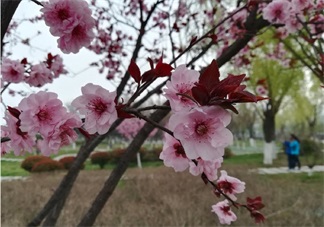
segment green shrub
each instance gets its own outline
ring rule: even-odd
[[[34,167],[34,165],[40,161],[45,160],[52,160],[49,157],[38,155],[34,156],[30,156],[25,159],[21,164],[21,167],[26,170],[26,171],[31,172],[33,167]]]
[[[234,155],[230,148],[225,148],[224,154],[223,158],[226,159],[233,157]]]
[[[162,148],[152,148],[154,149],[146,150],[141,150],[141,159],[143,162],[158,161],[160,160],[159,157],[162,150]]]
[[[66,157],[65,157],[59,160],[59,162],[63,164],[64,168],[67,170],[69,170],[72,165],[72,164],[76,158],[77,157],[72,156],[68,156]],[[82,169],[84,169],[85,165],[83,164],[81,168]]]
[[[95,152],[97,153],[93,153],[90,158],[91,159],[91,163],[94,164],[95,164],[99,165],[102,170],[106,164],[113,159],[113,154],[110,152]]]
[[[126,149],[122,148],[116,148],[118,149],[114,149],[112,152],[108,152],[111,153],[112,157],[111,162],[114,163],[118,163],[118,162],[121,158],[124,153],[125,153]],[[133,163],[135,162],[136,164],[136,154],[135,154],[131,157],[130,162]]]
[[[301,155],[312,155],[316,154],[321,151],[321,147],[319,143],[309,139],[305,139],[307,140],[301,140],[300,144],[301,148]]]
[[[302,156],[305,156],[306,165],[310,166],[309,167],[313,166],[317,164],[323,160],[323,154],[321,151],[321,144],[315,141],[308,139],[304,140],[301,140],[300,144],[301,148],[300,153]]]
[[[63,170],[64,168],[63,164],[57,161],[50,159],[45,160],[44,158],[44,160],[37,162],[32,169],[31,172],[43,172],[59,170]]]

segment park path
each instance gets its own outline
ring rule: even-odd
[[[308,166],[302,166],[300,170],[290,170],[289,171],[287,167],[267,167],[255,169],[251,169],[250,172],[262,174],[286,174],[290,173],[292,174],[303,173],[307,173],[311,174],[313,172],[324,172],[324,165],[316,165],[316,167],[315,165],[311,171]],[[16,176],[15,177],[7,176],[9,177],[1,176],[1,181],[23,180],[24,180],[28,177],[24,177]],[[22,162],[23,160],[24,159],[16,158],[5,158],[1,157],[1,160],[5,161],[9,161]],[[56,160],[58,160],[64,157],[70,156],[74,156],[77,154],[63,154],[65,155],[61,155],[54,158]]]
[[[253,172],[256,172],[260,174],[276,174],[295,173],[303,173],[320,172],[324,172],[324,165],[317,165],[312,168],[312,170],[307,166],[302,166],[300,170],[294,169],[296,170],[289,170],[288,167],[267,167],[250,170]]]

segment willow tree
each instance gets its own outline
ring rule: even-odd
[[[278,114],[279,110],[283,108],[284,101],[295,102],[296,94],[303,92],[302,89],[303,78],[304,74],[301,68],[290,68],[283,66],[279,61],[263,58],[256,58],[252,63],[250,78],[251,78],[250,82],[256,87],[259,81],[264,81],[264,85],[267,90],[269,99],[260,106],[261,110],[259,111],[262,122],[262,127],[264,135],[264,164],[272,164],[273,159],[276,157],[275,143],[276,135],[276,115]],[[285,114],[293,116],[295,113],[288,111]]]

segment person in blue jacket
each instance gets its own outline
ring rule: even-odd
[[[290,147],[290,141],[286,140],[283,142],[283,146],[286,156],[287,154],[288,167],[289,169],[293,169],[293,158],[291,154]]]
[[[291,133],[290,143],[289,141],[290,152],[292,160],[292,164],[290,169],[294,169],[296,166],[297,165],[299,169],[301,168],[301,164],[299,159],[300,149],[300,141],[296,135],[292,134]]]

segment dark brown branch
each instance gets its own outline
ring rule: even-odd
[[[3,39],[11,21],[14,14],[21,0],[1,0],[1,51],[3,48],[3,44],[4,46]]]
[[[171,135],[172,136],[173,136],[173,132],[157,123],[139,112],[138,110],[134,109],[127,108],[129,109],[124,109],[124,111],[132,114],[138,117],[139,118],[144,120],[154,126]],[[168,108],[162,108],[158,110],[164,110],[169,112],[170,111],[170,107]]]
[[[11,140],[9,137],[1,137],[1,143],[3,143]]]
[[[152,7],[147,16],[144,22],[142,23],[141,24],[138,37],[135,46],[135,48],[132,55],[132,58],[135,62],[137,58],[140,50],[142,46],[142,40],[145,34],[145,27],[147,26],[148,22],[150,19],[157,6],[161,3],[161,1],[157,1]],[[116,90],[117,95],[117,99],[119,98],[123,91],[130,77],[130,75],[127,70]]]
[[[82,219],[78,226],[92,226],[97,216],[100,212],[108,199],[112,194],[120,179],[126,170],[131,157],[135,155],[151,132],[155,127],[149,123],[146,123],[133,140],[128,147],[125,152],[115,169],[112,172],[94,201],[91,206],[91,207]],[[160,122],[168,113],[169,111],[162,110],[158,110],[151,115],[151,120],[156,122]]]
[[[161,106],[155,105],[151,106],[149,106],[141,108],[138,108],[137,111],[139,112],[151,110],[163,109],[164,110],[171,110],[171,107],[166,105]]]
[[[100,144],[123,120],[121,119],[116,120],[110,129],[106,134],[92,137],[86,143],[86,144],[81,147],[76,157],[76,158],[68,172],[63,179],[58,187],[54,193],[48,201],[43,208],[32,221],[28,223],[28,226],[38,226],[43,220],[52,210],[52,209],[56,208],[58,212],[61,212],[62,208],[64,205],[65,201],[68,196],[77,177],[83,164],[88,157],[98,144]],[[55,225],[56,220],[52,220],[51,225]],[[59,217],[56,213],[56,219]],[[59,203],[59,207],[55,206]]]

